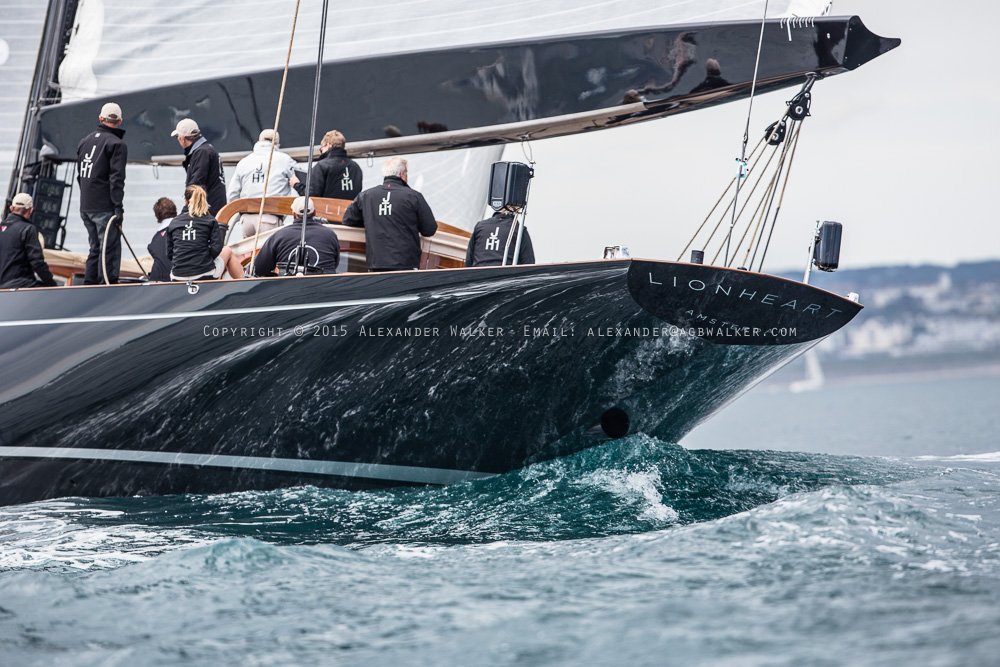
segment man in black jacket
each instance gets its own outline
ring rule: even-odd
[[[118,283],[121,257],[121,244],[119,227],[123,221],[123,202],[127,149],[123,139],[125,131],[119,128],[122,122],[122,111],[117,103],[106,103],[101,109],[98,129],[83,138],[78,145],[77,157],[80,192],[80,214],[89,235],[89,253],[86,263],[84,284],[103,284],[105,273],[110,283]],[[105,234],[107,232],[107,246],[104,267],[99,266]],[[111,217],[115,215],[115,221],[109,225]]]
[[[469,242],[466,259],[466,266],[501,266],[506,247],[506,265],[512,265],[519,227],[523,223],[513,224],[514,213],[504,209],[491,217],[478,223],[475,227]],[[519,265],[535,263],[532,244],[527,228],[523,231],[518,261]]]
[[[385,162],[382,169],[384,184],[362,192],[346,210],[343,216],[343,224],[356,227],[364,227],[366,231],[366,263],[369,272],[418,269],[421,253],[420,236],[431,237],[437,232],[437,223],[432,212],[423,195],[408,186],[407,160],[393,156]]]
[[[362,171],[359,165],[347,156],[345,148],[346,140],[343,134],[336,130],[331,130],[325,134],[321,142],[321,156],[314,165],[310,179],[310,197],[334,198],[353,201],[362,192]],[[304,185],[301,189],[297,188],[300,194],[304,194]]]
[[[303,221],[304,197],[297,197],[290,206],[297,217],[292,224],[282,227],[264,242],[255,260],[254,267],[257,276],[294,275],[297,268]],[[337,272],[340,255],[340,246],[337,234],[312,218],[316,208],[310,200],[305,232],[306,248],[306,274],[332,274]]]
[[[199,185],[206,191],[210,215],[215,216],[227,204],[224,169],[218,152],[201,134],[199,126],[194,120],[186,118],[180,121],[170,136],[175,136],[185,152],[183,166],[186,172],[185,188],[191,185]]]
[[[0,288],[5,289],[44,286],[57,286],[44,258],[43,252],[38,240],[38,230],[29,220],[33,210],[33,200],[27,193],[19,193],[13,198],[9,216],[0,223]]]

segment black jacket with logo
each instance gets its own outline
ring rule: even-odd
[[[298,218],[290,225],[282,227],[265,241],[254,262],[254,270],[258,276],[289,275],[294,271],[302,232],[302,219]],[[306,243],[307,261],[311,268],[307,273],[316,273],[331,274],[336,273],[340,255],[340,245],[336,232],[311,219],[306,226]]]
[[[507,264],[511,265],[517,241],[518,227],[512,230],[514,216],[510,213],[496,213],[495,215],[476,224],[469,243],[466,258],[466,266],[501,266],[504,248],[507,248]],[[530,235],[525,227],[522,237],[518,264],[533,264],[535,260]]]
[[[37,286],[39,281],[44,286],[55,286],[56,283],[44,258],[43,252],[38,240],[38,229],[24,217],[15,213],[11,213],[8,217],[0,223],[0,288],[27,287]]]
[[[80,211],[88,213],[114,212],[122,222],[124,188],[127,157],[127,146],[123,140],[125,130],[100,125],[96,130],[81,140],[77,150],[77,178],[80,189]]]
[[[343,224],[356,227],[364,227],[366,231],[366,263],[369,271],[403,270],[419,268],[421,253],[419,236],[433,236],[437,230],[437,223],[431,210],[422,194],[410,188],[399,176],[385,177],[383,184],[362,192],[346,210],[343,216]]]
[[[166,237],[166,255],[171,264],[171,270],[175,275],[185,277],[197,277],[213,273],[215,267],[215,258],[221,253],[224,243],[225,228],[209,215],[201,216],[193,216],[186,212],[175,217],[168,227]]]
[[[362,168],[353,160],[348,158],[344,148],[330,148],[314,165],[310,181],[310,197],[321,197],[354,200],[362,190]]]
[[[209,214],[216,215],[227,204],[227,199],[223,166],[218,152],[204,137],[200,137],[195,143],[185,149],[185,158],[183,164],[186,174],[185,188],[190,185],[199,185],[205,189],[209,206]]]

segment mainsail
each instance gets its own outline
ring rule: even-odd
[[[52,3],[74,11],[71,36],[59,73],[62,101],[103,100],[151,87],[224,77],[278,68],[284,63],[295,3],[291,1],[187,0],[182,4],[158,3],[154,6],[129,0],[81,0],[75,8],[73,3]],[[485,3],[466,3],[455,0],[414,0],[387,5],[341,7],[330,12],[327,27],[326,61],[504,40],[536,38],[639,26],[760,18],[766,5],[762,0],[706,0],[702,1],[610,0],[561,1],[544,3],[508,0]],[[481,216],[489,163],[499,158],[502,148],[490,147],[455,152],[415,156],[410,170],[440,219],[468,228]],[[138,222],[147,219],[153,202],[162,195],[179,199],[184,177],[181,170],[130,164],[125,205],[127,220]],[[291,57],[292,66],[312,63],[319,34],[319,9],[312,4],[301,7]],[[772,0],[768,5],[769,17],[823,13],[826,4],[812,0]],[[277,99],[263,101],[254,111],[257,126],[241,138],[244,150],[250,150],[256,130],[272,125]],[[82,227],[74,222],[75,211],[69,211],[69,247],[84,248]],[[380,183],[379,162],[365,161],[365,184]],[[305,106],[307,97],[302,90],[290,90],[285,108]],[[364,100],[349,101],[358,114],[368,113]],[[200,110],[195,106],[173,111],[197,118]],[[170,107],[171,99],[155,100],[159,106]]]

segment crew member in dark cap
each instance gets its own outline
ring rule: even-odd
[[[407,160],[393,156],[385,162],[382,169],[384,180],[383,184],[362,192],[346,209],[342,217],[343,225],[366,228],[366,261],[369,272],[418,269],[421,256],[420,236],[433,236],[437,230],[437,223],[429,206],[422,194],[408,186]]]
[[[255,273],[259,276],[293,275],[302,262],[299,258],[299,251],[301,242],[303,218],[306,219],[305,241],[306,245],[305,259],[306,263],[305,272],[309,274],[332,274],[337,272],[340,255],[340,244],[336,233],[313,219],[315,208],[311,199],[309,205],[308,216],[303,216],[305,197],[298,197],[292,202],[291,209],[296,218],[293,223],[282,227],[265,241],[254,262]]]
[[[5,289],[57,285],[44,258],[43,252],[38,239],[38,230],[29,220],[33,211],[33,200],[27,193],[19,193],[13,198],[9,215],[0,224],[0,288]]]
[[[192,185],[199,185],[206,191],[209,207],[209,214],[215,216],[227,203],[224,171],[222,162],[216,149],[202,136],[198,124],[192,119],[186,118],[178,122],[171,136],[175,136],[185,152],[183,166],[186,172],[185,188]]]
[[[466,266],[501,266],[504,255],[504,249],[506,248],[506,265],[512,265],[517,239],[518,229],[522,222],[514,223],[515,213],[505,208],[493,216],[476,224],[467,249]],[[533,264],[535,261],[531,239],[526,227],[522,235],[521,245],[517,265]]]
[[[77,152],[78,173],[77,177],[80,188],[80,215],[88,232],[89,249],[84,278],[84,284],[103,284],[106,273],[109,284],[118,282],[121,259],[121,238],[119,227],[123,222],[123,204],[127,149],[123,139],[125,132],[120,126],[122,122],[122,110],[118,104],[110,102],[103,105],[99,117],[99,127],[80,141]],[[104,267],[99,266],[105,235],[107,232],[107,246]],[[116,219],[115,223],[108,224],[113,215]]]

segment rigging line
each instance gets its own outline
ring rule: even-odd
[[[722,213],[719,220],[716,224],[709,236],[702,247],[702,251],[705,251],[716,233],[721,226],[727,213],[729,213],[731,207],[733,207],[734,201],[730,201],[730,202]],[[753,165],[747,170],[747,177],[754,172],[760,160],[764,155],[766,150],[765,148],[757,157]],[[754,157],[752,153],[750,157]],[[754,152],[756,153],[756,148]]]
[[[677,261],[681,261],[687,251],[691,246],[703,228],[733,185],[736,180],[735,176],[721,194],[717,201],[681,252]],[[757,152],[764,140],[762,137],[751,153],[751,159]]]
[[[778,163],[776,172],[771,184],[763,198],[769,198],[768,206],[765,213],[759,218],[752,235],[745,254],[743,262],[744,267],[752,268],[760,242],[763,237],[763,227],[766,227],[766,221],[770,216],[771,209],[774,203],[774,199],[777,193],[777,184],[780,180],[788,154],[790,143],[785,140],[782,147],[782,153]],[[754,248],[753,258],[750,258],[751,248]],[[758,231],[762,232],[758,238]],[[756,249],[754,242],[756,238]]]
[[[295,275],[304,275],[308,270],[308,258],[306,244],[306,228],[309,217],[310,193],[312,174],[313,156],[314,150],[311,146],[307,159],[307,171],[300,242],[296,259]],[[314,86],[314,90],[310,130],[310,143],[314,141],[316,130],[319,96],[328,9],[329,0],[323,0],[318,52]],[[300,258],[302,262],[302,269],[298,268]],[[320,258],[317,255],[317,266]]]
[[[778,176],[777,171],[771,177],[771,181],[764,190],[764,193],[754,208],[741,237],[739,242],[733,250],[733,255],[726,266],[731,268],[736,259],[736,255],[743,246],[743,242],[747,237],[747,232],[749,232],[755,218],[757,218],[757,227],[760,227],[760,216],[758,215],[761,211],[767,198],[768,193],[775,187],[774,183]],[[753,239],[751,236],[750,245],[753,245]],[[754,228],[754,234],[756,235],[758,229]],[[750,252],[748,245],[747,253],[749,256]]]
[[[729,245],[736,220],[735,211],[741,186],[740,179],[743,175],[746,161],[746,149],[749,137],[749,128],[751,120],[752,108],[759,68],[759,60],[762,48],[763,36],[766,20],[768,5],[768,0],[765,0],[765,6],[761,24],[758,47],[755,62],[754,72],[752,80],[747,120],[743,137],[741,153],[738,169],[736,191],[734,196],[733,217],[731,221],[726,244],[726,256],[724,264],[728,264]]]
[[[287,78],[299,11],[300,0],[296,0],[296,5],[293,18],[293,22],[280,90],[278,103],[273,130],[277,136]],[[259,241],[262,219],[267,193],[267,188],[275,144],[275,137],[272,137],[270,154],[268,160],[268,165],[265,176],[264,189],[261,199],[252,252],[248,275],[254,275],[255,262]]]
[[[760,237],[757,236],[757,230],[754,230],[754,236],[757,240],[757,244],[754,248],[753,255],[750,259],[750,263],[746,264],[747,258],[743,257],[743,263],[752,270],[754,264],[757,260],[757,253],[760,249],[760,244],[764,239],[764,230],[767,226],[767,221],[771,216],[771,208],[774,204],[774,198],[778,191],[778,187],[776,183],[773,192],[771,192],[771,202],[767,206],[767,213],[764,217],[764,226],[760,231]],[[785,166],[785,160],[788,156],[792,143],[797,135],[797,132],[802,122],[793,120],[791,132],[786,142],[781,156],[781,160],[778,164],[778,178],[780,181],[782,171]],[[781,203],[779,202],[774,214],[776,218],[781,207]],[[788,173],[786,170],[785,175],[785,185],[788,185]],[[781,190],[783,195],[785,190],[784,185]],[[747,246],[747,253],[750,254],[750,248]],[[754,242],[751,238],[751,246]]]
[[[713,266],[724,249],[728,250],[732,233],[732,229],[735,224],[735,221],[741,218],[746,208],[749,204],[756,190],[762,182],[770,164],[777,152],[776,146],[762,169],[761,173],[746,199],[746,201],[737,215],[734,209],[733,223],[725,240],[720,246],[713,258],[712,262]],[[728,254],[724,262],[723,266],[728,265]],[[705,243],[707,248],[708,242]],[[764,157],[762,152],[761,157]]]
[[[794,145],[792,148],[788,168],[776,211],[773,220],[772,220],[767,242],[758,268],[758,272],[762,272],[763,263],[769,246],[770,241],[783,201],[784,194],[790,177],[801,130],[801,122],[797,127],[794,139]]]

